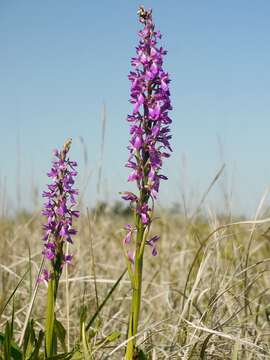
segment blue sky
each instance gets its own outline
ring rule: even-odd
[[[125,119],[130,110],[128,73],[130,69],[130,58],[134,55],[137,42],[137,32],[140,27],[136,17],[136,11],[141,1],[37,1],[30,0],[25,2],[0,0],[0,162],[0,195],[7,189],[11,208],[17,207],[16,182],[21,184],[21,205],[30,206],[34,184],[40,193],[46,181],[46,173],[50,165],[52,149],[61,145],[68,136],[74,138],[72,154],[80,163],[80,182],[86,182],[86,171],[83,165],[83,151],[78,137],[82,136],[87,147],[90,171],[88,189],[85,195],[85,203],[92,203],[98,199],[114,200],[119,191],[130,189],[130,184],[126,183],[127,171],[123,166],[127,157],[128,129]],[[188,201],[195,206],[220,167],[222,162],[226,162],[226,171],[209,197],[209,204],[220,210],[224,208],[222,189],[233,192],[233,209],[237,212],[253,213],[265,189],[270,183],[269,139],[270,129],[270,70],[269,24],[270,12],[269,0],[253,1],[156,1],[144,1],[145,7],[152,7],[156,26],[163,33],[162,44],[168,51],[164,66],[171,76],[171,90],[173,107],[173,155],[166,165],[169,181],[161,185],[161,204],[168,204],[181,199],[181,192],[185,191]],[[96,194],[97,169],[100,156],[101,122],[102,103],[107,107],[107,122],[104,153],[102,194]],[[18,140],[20,151],[20,164],[18,167]]]

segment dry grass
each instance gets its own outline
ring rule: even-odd
[[[143,295],[139,342],[152,359],[266,359],[270,357],[270,295],[269,290],[270,244],[267,230],[269,225],[268,221],[227,226],[222,226],[229,222],[226,218],[219,218],[211,214],[209,218],[185,219],[179,214],[168,213],[161,213],[153,225],[153,231],[161,235],[157,257],[152,257],[150,249],[146,253],[144,268]],[[66,281],[66,276],[62,277],[57,305],[57,317],[69,330],[69,343],[72,348],[79,332],[79,311],[83,304],[87,306],[89,319],[96,309],[96,303],[102,300],[125,267],[121,246],[123,225],[128,221],[125,215],[117,215],[112,210],[95,214],[90,212],[90,224],[86,215],[82,215],[77,225],[79,232],[72,250],[75,254],[74,261],[68,270],[68,287]],[[1,305],[5,302],[25,271],[30,268],[15,296],[15,317],[16,337],[19,339],[25,320],[41,259],[40,253],[42,248],[41,233],[41,219],[38,215],[28,216],[21,215],[14,220],[3,218],[0,222],[0,283]],[[117,343],[98,351],[94,354],[96,359],[122,359],[127,323],[128,309],[130,298],[130,284],[126,275],[102,311],[96,325],[100,330],[94,341],[114,330],[119,331],[122,335]],[[41,285],[38,291],[32,314],[36,321],[37,328],[43,328],[46,296],[46,285]],[[6,309],[0,320],[0,329],[11,315],[11,303]],[[91,241],[93,249],[91,253]]]

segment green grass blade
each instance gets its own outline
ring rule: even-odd
[[[29,270],[29,268],[24,274],[16,286],[6,302],[0,310],[0,319],[7,306],[13,297],[19,287],[23,281],[25,277]]]
[[[31,320],[28,325],[28,330],[26,333],[26,340],[24,346],[24,359],[26,360],[30,359],[32,354],[34,351],[36,343],[35,333],[34,328],[34,322],[35,321]]]
[[[67,348],[65,341],[66,335],[66,331],[62,323],[55,319],[54,322],[54,328],[56,337],[58,338],[61,344],[62,348],[63,351],[66,352],[68,351]]]
[[[13,360],[22,360],[22,354],[17,344],[12,340],[10,342],[10,353],[12,357]],[[4,344],[5,338],[5,334],[1,333],[0,334],[0,344]]]
[[[10,325],[8,321],[6,324],[5,330],[4,343],[4,359],[7,360],[11,360],[11,340]]]
[[[38,357],[39,353],[42,343],[44,337],[44,333],[41,329],[39,332],[38,338],[35,344],[35,348],[30,358],[30,360],[34,360],[40,358]]]
[[[206,352],[207,346],[210,340],[213,335],[214,334],[209,334],[204,341],[201,348],[200,355],[200,359],[207,359],[207,355]]]
[[[11,339],[13,339],[14,323],[14,318],[15,308],[14,303],[14,299],[13,297],[12,310],[12,315],[10,329],[10,335]]]
[[[67,360],[72,359],[74,354],[73,353],[73,352],[69,353],[65,353],[53,356],[46,358],[48,360]],[[79,358],[77,359],[79,360],[80,358],[80,360],[83,358],[81,357]],[[35,359],[34,357],[33,360]]]
[[[87,341],[85,325],[85,323],[83,323],[82,326],[82,340],[83,354],[83,358],[86,360],[91,360],[93,359],[91,355],[91,350]]]
[[[125,269],[118,279],[112,287],[103,301],[99,306],[98,308],[88,323],[86,327],[86,331],[88,331],[91,326],[94,322],[98,315],[109,299],[120,282],[126,273],[127,271],[127,269]]]

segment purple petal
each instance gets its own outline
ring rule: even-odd
[[[134,139],[134,144],[133,144],[136,150],[139,150],[142,146],[142,138],[140,136],[136,136],[135,141]]]
[[[122,193],[124,194],[122,197],[122,199],[129,201],[137,201],[138,199],[138,197],[134,194],[131,192],[126,192]]]
[[[70,264],[72,260],[73,256],[71,255],[64,255],[64,262],[68,264]]]
[[[135,257],[135,253],[133,251],[129,250],[127,254],[129,260],[133,265],[134,263]]]
[[[124,238],[123,243],[125,244],[129,244],[131,241],[131,232],[132,231],[128,232]]]
[[[145,213],[141,213],[141,219],[143,224],[147,224],[148,222],[148,218],[146,214]]]

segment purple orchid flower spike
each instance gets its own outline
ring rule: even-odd
[[[128,334],[128,342],[125,356],[126,360],[136,358],[136,335],[138,326],[140,309],[142,285],[143,259],[145,245],[151,247],[153,256],[157,256],[157,242],[160,236],[155,236],[147,240],[153,217],[154,203],[158,196],[161,180],[167,180],[166,176],[160,173],[162,168],[164,159],[169,157],[172,150],[170,144],[171,135],[169,126],[172,122],[168,112],[172,110],[169,87],[170,80],[168,74],[163,68],[163,57],[167,52],[157,44],[161,37],[160,32],[155,30],[155,26],[152,17],[152,10],[146,10],[141,6],[138,12],[139,20],[143,25],[143,29],[139,31],[140,40],[136,50],[136,56],[131,59],[131,64],[133,68],[128,77],[131,83],[130,98],[132,109],[126,120],[130,123],[129,157],[125,166],[131,170],[128,178],[128,182],[136,182],[138,194],[127,192],[122,193],[122,198],[130,203],[130,208],[134,211],[135,225],[129,225],[125,227],[126,233],[123,241],[132,287],[132,299],[130,311]]]
[[[77,203],[78,190],[74,189],[74,179],[77,175],[76,167],[77,163],[69,159],[68,154],[72,142],[69,138],[64,144],[61,150],[54,150],[53,154],[55,158],[52,163],[52,167],[47,176],[51,179],[51,183],[47,185],[47,190],[43,192],[43,196],[46,200],[42,213],[46,218],[46,222],[43,226],[44,230],[44,246],[43,251],[44,259],[50,263],[49,269],[45,268],[39,277],[38,282],[46,281],[48,284],[45,335],[45,341],[46,357],[51,357],[56,354],[55,345],[54,332],[49,330],[54,326],[56,317],[55,310],[55,305],[57,296],[59,281],[65,264],[70,264],[72,260],[72,256],[67,254],[66,247],[67,243],[73,243],[73,237],[76,233],[73,223],[74,217],[79,217],[79,212],[74,209]]]
[[[69,264],[72,259],[71,255],[64,254],[64,246],[66,242],[73,243],[72,237],[77,233],[73,226],[73,218],[79,216],[79,211],[73,209],[77,203],[76,198],[79,190],[73,189],[74,179],[77,175],[76,169],[77,165],[76,161],[72,161],[68,158],[68,154],[71,144],[71,139],[68,139],[63,146],[62,151],[54,150],[53,153],[56,159],[52,163],[52,167],[48,175],[52,182],[46,186],[48,190],[43,192],[43,197],[47,199],[42,212],[47,219],[46,223],[43,226],[45,232],[43,237],[44,241],[44,248],[42,253],[51,264],[51,271],[45,269],[42,275],[42,280],[48,281],[53,275],[58,281],[61,275],[64,264]]]
[[[170,144],[171,135],[169,125],[172,121],[169,116],[169,112],[172,108],[170,98],[169,85],[170,81],[168,73],[163,68],[163,58],[166,52],[163,48],[158,46],[158,40],[162,38],[160,32],[155,30],[155,26],[152,19],[152,10],[147,11],[141,6],[138,13],[139,21],[145,26],[139,33],[140,40],[139,44],[136,48],[136,56],[132,58],[131,63],[133,69],[128,76],[131,83],[131,96],[130,101],[133,106],[132,112],[127,119],[130,124],[130,140],[128,148],[130,154],[126,167],[130,168],[131,172],[128,177],[128,181],[132,182],[136,182],[140,195],[129,192],[124,192],[122,196],[123,199],[130,202],[140,218],[144,227],[149,226],[152,218],[153,206],[149,204],[150,197],[154,202],[158,195],[161,180],[167,180],[166,176],[160,174],[164,158],[168,158],[172,150]],[[155,250],[152,255],[157,255]]]

